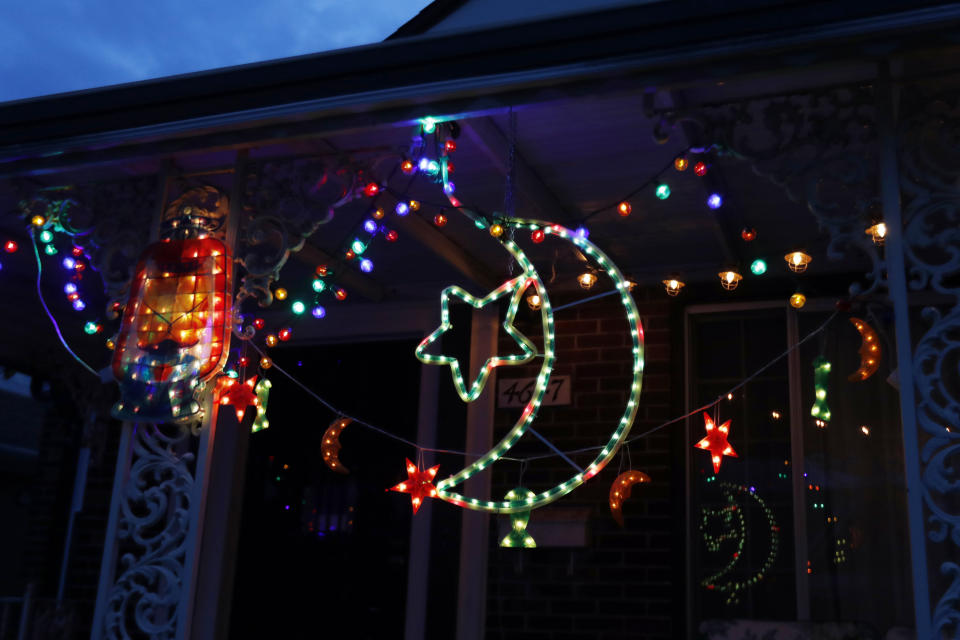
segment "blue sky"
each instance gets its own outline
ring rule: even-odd
[[[380,41],[426,6],[430,0],[0,0],[0,101],[11,100],[322,51]]]

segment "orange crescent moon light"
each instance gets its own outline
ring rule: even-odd
[[[650,476],[642,472],[630,470],[620,474],[612,483],[609,495],[610,507],[612,515],[620,527],[625,527],[624,523],[622,511],[623,502],[631,496],[631,492],[633,484],[651,482]]]
[[[351,423],[353,419],[340,417],[332,422],[324,433],[321,448],[322,456],[325,463],[332,471],[343,474],[348,474],[349,470],[341,463],[338,457],[341,446],[339,438],[343,429]]]
[[[864,381],[873,375],[878,369],[882,355],[882,351],[876,331],[867,323],[860,318],[853,317],[849,319],[861,335],[862,343],[859,352],[861,363],[859,368],[848,377],[848,381]]]

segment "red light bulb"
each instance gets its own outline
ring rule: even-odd
[[[447,218],[443,213],[439,213],[435,215],[433,220],[435,225],[439,227],[444,227],[447,223]]]
[[[387,241],[392,242],[396,242],[398,238],[398,233],[394,230],[390,230],[386,233],[385,237]]]
[[[345,256],[347,260],[351,260],[355,258],[355,254],[353,250],[352,249],[348,249],[345,254]]]
[[[72,255],[75,257],[81,257],[83,254],[83,249],[76,246],[72,248]]]
[[[746,242],[750,242],[756,239],[757,233],[754,228],[744,227],[741,231],[741,235],[742,239]]]
[[[4,246],[4,250],[8,253],[15,253],[18,249],[18,244],[12,240],[7,240]]]
[[[697,176],[702,177],[706,174],[708,169],[706,164],[702,162],[697,162],[694,166],[694,171]]]
[[[457,150],[457,145],[455,141],[451,139],[447,139],[445,143],[445,148],[447,152],[453,152]]]
[[[413,162],[409,159],[405,159],[401,164],[401,170],[405,175],[409,175],[414,172],[415,166]]]
[[[335,296],[338,300],[342,301],[346,299],[347,295],[347,293],[344,289],[340,288],[338,288],[335,292]]]
[[[238,365],[242,367],[245,367],[249,365],[249,358],[248,358],[244,356],[238,359]]]
[[[288,341],[292,336],[292,329],[288,327],[282,329],[278,332],[278,336],[279,340],[284,341]]]
[[[625,217],[629,216],[632,210],[632,207],[630,203],[625,201],[619,203],[617,208],[618,212],[621,217]]]
[[[365,195],[369,197],[373,197],[377,195],[379,191],[379,187],[375,182],[370,182],[365,186],[364,191]]]
[[[265,327],[265,320],[261,318],[255,318],[253,322],[254,329],[261,330]]]
[[[545,232],[541,229],[537,229],[531,233],[531,237],[532,241],[538,244],[543,242],[545,238]]]
[[[317,266],[315,270],[317,275],[322,276],[326,276],[328,273],[328,267],[326,264],[322,264]]]
[[[455,168],[454,163],[453,163],[448,160],[447,165],[447,170],[448,174],[452,174],[455,170]]]

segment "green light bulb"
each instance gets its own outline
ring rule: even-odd
[[[657,197],[662,200],[666,199],[670,196],[671,192],[670,187],[666,184],[661,184],[657,186],[655,193]]]
[[[358,255],[362,254],[365,250],[366,246],[363,242],[358,239],[355,239],[352,244],[351,247],[354,253]]]
[[[88,321],[84,326],[84,330],[86,334],[90,335],[94,335],[100,331],[100,327],[97,323],[92,321]]]
[[[434,132],[437,124],[435,119],[431,117],[426,117],[421,120],[424,132],[429,134]]]
[[[753,261],[750,266],[751,272],[755,275],[763,275],[767,270],[767,263],[762,259],[758,258]]]
[[[315,279],[312,284],[312,287],[315,292],[322,292],[325,288],[325,282],[320,279]]]
[[[306,308],[304,302],[297,300],[292,303],[291,308],[294,314],[300,315],[304,313]]]
[[[39,235],[39,239],[44,243],[51,243],[54,237],[53,233],[49,230],[42,230]]]
[[[51,244],[47,244],[44,248],[44,252],[48,255],[53,255],[57,253],[57,250],[55,246]]]

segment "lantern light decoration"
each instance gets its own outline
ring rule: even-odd
[[[578,277],[578,281],[580,285],[583,289],[588,289],[592,288],[597,281],[597,277],[596,274],[590,271],[586,271]]]
[[[823,356],[818,356],[813,362],[814,372],[815,401],[811,409],[811,416],[817,419],[817,426],[822,427],[831,420],[831,413],[826,401],[827,395],[827,388],[831,366],[830,362]]]
[[[767,264],[765,260],[758,258],[753,261],[750,266],[750,270],[752,274],[757,275],[762,275],[766,273],[767,269]]]
[[[678,156],[674,161],[674,167],[676,170],[681,172],[686,170],[689,165],[689,160],[684,156]]]
[[[799,309],[805,306],[806,302],[806,296],[800,292],[796,292],[790,296],[789,301],[790,305],[794,308]]]
[[[190,190],[170,207],[179,217],[169,220],[164,239],[147,246],[136,267],[114,352],[112,370],[120,385],[121,399],[112,409],[116,418],[152,422],[180,422],[193,419],[200,413],[200,404],[194,396],[200,385],[221,370],[228,354],[232,314],[232,259],[226,245],[219,239],[210,235],[207,226],[212,219],[209,211],[185,203],[199,193],[206,203],[211,197],[211,188]],[[214,204],[222,219],[228,209],[227,198],[217,193]]]
[[[804,272],[812,261],[812,257],[802,251],[795,251],[785,255],[784,258],[791,271],[798,273]]]
[[[882,221],[875,222],[865,230],[865,233],[871,236],[872,241],[878,246],[884,245],[887,232],[887,225]]]
[[[626,201],[622,201],[617,205],[617,209],[618,213],[621,217],[625,217],[629,216],[632,210],[632,207],[630,203]]]
[[[511,548],[521,547],[526,548],[536,548],[536,541],[526,530],[530,516],[530,511],[519,511],[510,514],[510,531],[500,542],[500,547]],[[508,492],[504,498],[508,501],[525,501],[529,499],[534,499],[536,494],[532,491],[521,486]]]
[[[666,183],[661,183],[656,187],[655,192],[656,197],[661,200],[666,200],[670,196],[671,192],[670,188]]]
[[[676,278],[671,278],[661,281],[664,285],[666,292],[669,296],[677,296],[685,285],[685,283],[680,280]]]
[[[718,275],[724,289],[732,291],[736,289],[742,279],[742,275],[733,269],[729,269],[719,273]]]
[[[529,294],[525,298],[528,305],[530,309],[535,311],[540,309],[542,302],[542,298],[535,290]]]
[[[706,175],[708,171],[708,167],[703,161],[695,163],[694,167],[694,172],[698,177],[702,177]]]

